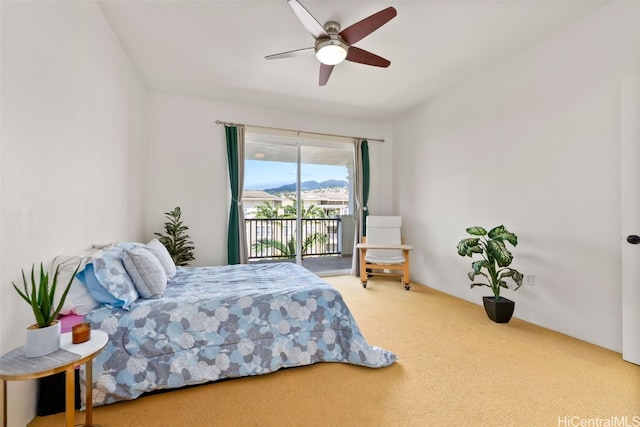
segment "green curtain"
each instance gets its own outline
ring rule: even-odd
[[[229,215],[228,232],[227,244],[228,260],[229,265],[241,263],[240,246],[238,203],[237,203],[239,191],[238,162],[238,135],[236,126],[225,126],[228,165],[231,193],[231,203]]]
[[[366,219],[369,214],[368,209],[368,202],[370,183],[370,175],[369,156],[368,143],[365,139],[361,143],[362,172],[362,203],[363,207],[362,222],[362,236],[366,236]]]

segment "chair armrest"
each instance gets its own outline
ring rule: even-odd
[[[410,245],[403,244],[395,245],[376,244],[370,243],[361,243],[356,245],[356,248],[361,249],[380,249],[403,250],[411,250],[414,248]]]

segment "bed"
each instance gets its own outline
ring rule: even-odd
[[[149,290],[138,290],[138,298],[124,298],[122,292],[112,292],[128,279],[121,276],[131,270],[118,264],[120,255],[145,245],[127,244],[111,250],[110,260],[105,266],[103,253],[91,255],[82,270],[92,277],[89,282],[110,280],[110,285],[101,288],[127,300],[108,303],[102,302],[84,315],[84,321],[91,323],[93,329],[105,331],[109,336],[107,348],[93,360],[93,404],[97,406],[136,398],[144,393],[225,379],[270,373],[283,368],[308,365],[320,362],[340,362],[375,368],[391,365],[396,359],[396,355],[379,347],[368,344],[339,291],[303,267],[290,263],[256,264],[210,267],[173,267],[175,272],[159,295],[143,298]],[[80,371],[81,400],[84,408],[86,385],[85,371]],[[90,289],[92,285],[79,273],[80,282]],[[100,277],[106,270],[110,277]]]

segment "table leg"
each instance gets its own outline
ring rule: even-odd
[[[65,370],[66,379],[65,383],[66,383],[66,427],[74,427],[75,419],[75,397],[74,386],[75,381],[74,368],[72,364]]]
[[[7,427],[8,422],[7,411],[7,381],[3,380],[2,379],[3,383],[3,427]]]
[[[93,386],[92,377],[92,360],[90,360],[85,364],[86,372],[85,378],[86,399],[85,403],[86,411],[86,418],[85,425],[90,427],[93,426],[92,415],[92,392]]]

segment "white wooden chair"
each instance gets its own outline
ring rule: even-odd
[[[410,290],[409,263],[410,265],[409,251],[413,249],[412,246],[404,244],[401,234],[402,218],[398,216],[367,216],[366,221],[366,236],[362,236],[362,243],[355,245],[360,254],[360,275],[362,286],[366,288],[368,277],[373,275],[394,276],[401,276],[403,284],[406,290]]]

